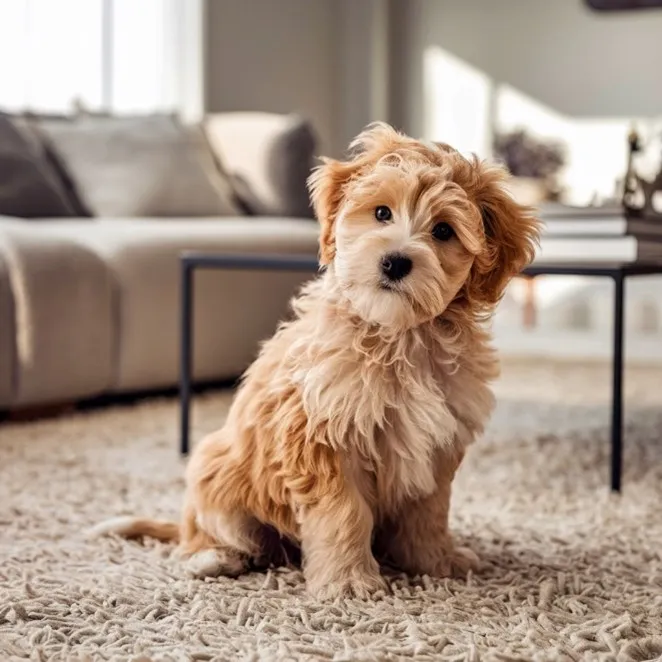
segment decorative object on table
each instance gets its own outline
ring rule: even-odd
[[[541,217],[544,223],[544,231],[536,262],[576,262],[591,263],[612,261],[635,262],[662,262],[662,207],[656,198],[662,199],[662,158],[655,157],[657,171],[646,177],[638,159],[650,145],[645,145],[639,133],[633,127],[628,136],[628,155],[621,199],[618,203],[592,207],[575,207],[559,204],[543,203],[540,208]]]
[[[508,133],[497,134],[493,147],[495,159],[504,163],[514,177],[509,187],[515,198],[523,204],[537,205],[546,200],[557,199],[559,192],[557,176],[566,163],[565,149],[560,142],[535,137],[522,128]]]
[[[645,147],[642,140],[634,127],[628,137],[628,162],[623,193],[623,207],[631,217],[641,218],[656,219],[662,223],[662,202],[656,204],[656,193],[662,200],[662,163],[658,163],[659,169],[650,180],[637,172],[636,161],[636,156],[642,153]]]

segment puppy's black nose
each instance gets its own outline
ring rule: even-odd
[[[381,264],[384,275],[391,281],[397,281],[402,279],[408,275],[411,272],[413,264],[411,259],[405,256],[398,254],[389,254],[384,257]]]

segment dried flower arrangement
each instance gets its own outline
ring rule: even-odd
[[[537,138],[528,133],[523,128],[512,132],[497,135],[493,144],[494,157],[505,164],[513,176],[548,180],[554,177],[566,163],[566,154],[563,145],[559,142]]]
[[[514,196],[524,204],[536,205],[546,200],[557,200],[560,194],[560,189],[557,175],[566,163],[566,151],[561,143],[535,137],[522,128],[509,133],[497,134],[493,146],[494,158],[504,164],[514,176],[510,186]]]

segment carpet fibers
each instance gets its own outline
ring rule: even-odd
[[[497,388],[500,405],[486,436],[472,448],[454,489],[453,525],[458,537],[480,554],[485,567],[466,581],[392,576],[392,594],[371,602],[352,600],[323,605],[308,596],[298,570],[277,569],[229,580],[198,581],[186,576],[166,544],[85,539],[86,528],[111,515],[140,514],[175,517],[180,504],[182,464],[176,455],[177,401],[164,399],[82,413],[66,418],[0,425],[0,659],[168,661],[209,660],[514,660],[593,660],[623,662],[662,659],[662,371],[639,369],[628,374],[624,492],[619,498],[608,493],[607,407],[609,374],[604,368],[541,365],[508,365]],[[194,405],[195,436],[221,425],[230,399],[228,392],[199,397]]]

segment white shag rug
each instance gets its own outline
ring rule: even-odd
[[[594,660],[620,662],[662,660],[662,372],[637,370],[628,373],[624,491],[621,497],[608,494],[607,368],[509,365],[498,387],[500,406],[487,435],[471,450],[456,482],[453,515],[455,532],[484,558],[485,568],[465,581],[394,577],[392,595],[374,602],[318,603],[307,595],[299,571],[282,569],[230,579],[201,581],[187,578],[165,544],[85,539],[86,528],[110,515],[137,514],[176,517],[180,505],[182,464],[177,455],[177,402],[163,399],[38,422],[0,425],[0,660],[132,660],[136,662],[206,660],[484,660]],[[231,394],[221,393],[195,400],[195,436],[221,425]]]

